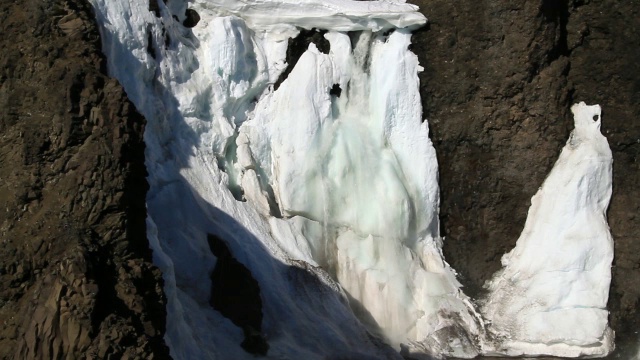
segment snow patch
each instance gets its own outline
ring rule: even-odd
[[[605,215],[612,192],[612,154],[606,139],[600,132],[601,110],[598,105],[588,106],[582,102],[571,107],[575,118],[575,128],[554,167],[539,191],[533,198],[524,230],[514,249],[502,258],[503,269],[497,273],[488,285],[490,293],[482,308],[482,313],[490,324],[489,330],[497,337],[498,347],[489,351],[507,355],[549,355],[569,357],[586,356],[604,356],[613,349],[613,332],[608,326],[608,312],[606,308],[611,278],[611,266],[613,258],[613,242]]]

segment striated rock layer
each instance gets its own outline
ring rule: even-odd
[[[166,358],[169,352],[163,342],[165,315],[165,302],[160,271],[151,264],[145,225],[145,199],[146,189],[142,134],[146,122],[129,101],[117,81],[106,76],[100,41],[90,7],[85,1],[3,1],[0,5],[1,42],[3,50],[0,57],[0,240],[0,359],[47,359]]]

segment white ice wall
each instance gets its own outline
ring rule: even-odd
[[[421,342],[436,338],[445,343],[439,351],[475,355],[473,344],[455,345],[456,337],[440,335],[439,330],[453,326],[449,312],[456,313],[464,335],[468,330],[477,333],[476,319],[473,310],[460,290],[454,274],[439,253],[437,162],[434,149],[429,139],[427,123],[422,121],[417,72],[420,68],[416,56],[408,50],[411,35],[406,29],[400,29],[390,34],[365,32],[357,36],[333,31],[325,35],[331,45],[330,54],[323,54],[312,44],[277,91],[266,95],[258,104],[255,113],[240,128],[242,143],[249,143],[242,158],[258,160],[248,166],[262,169],[272,185],[283,215],[301,217],[303,222],[315,222],[322,231],[306,235],[313,259],[332,273],[351,297],[365,308],[391,344],[397,347],[402,343]],[[335,83],[345,90],[339,98],[328,93]]]

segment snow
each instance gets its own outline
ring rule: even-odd
[[[295,26],[308,29],[315,28],[331,29],[337,31],[356,31],[369,30],[376,31],[392,28],[416,28],[422,26],[425,22],[424,16],[418,12],[418,6],[396,1],[369,1],[365,2],[336,0],[279,0],[275,1],[253,0],[195,0],[197,6],[214,11],[221,16],[227,16],[231,15],[243,18],[252,29],[260,30],[271,29],[285,25]]]
[[[438,219],[439,195],[437,162],[427,123],[422,119],[417,74],[421,69],[417,58],[410,50],[411,30],[426,23],[416,7],[400,1],[234,0],[198,0],[188,3],[202,18],[192,30],[182,26],[187,2],[159,0],[160,18],[148,10],[147,2],[124,0],[93,0],[111,75],[120,81],[137,108],[148,120],[145,135],[149,190],[147,198],[149,239],[157,266],[162,270],[168,299],[166,340],[175,359],[253,358],[240,347],[244,332],[210,306],[211,272],[217,262],[206,241],[207,233],[219,236],[260,285],[263,308],[263,334],[270,346],[269,358],[400,358],[397,352],[471,358],[483,352],[502,353],[602,354],[610,348],[593,346],[596,342],[609,343],[605,309],[610,278],[611,239],[603,216],[611,189],[611,155],[594,122],[578,120],[570,149],[564,151],[540,194],[533,201],[539,221],[531,215],[517,248],[505,257],[506,269],[492,281],[490,298],[481,309],[498,336],[517,328],[516,337],[495,344],[485,337],[485,324],[471,300],[462,291],[453,269],[444,261]],[[273,86],[286,67],[287,42],[302,29],[325,29],[331,50],[326,55],[312,43],[276,91]],[[569,319],[589,319],[575,339],[563,325],[547,321],[543,312],[551,309]],[[554,299],[547,308],[524,309],[534,299]],[[595,111],[581,106],[574,108],[580,120]],[[340,97],[329,93],[336,83],[342,91]],[[376,334],[391,346],[384,345],[370,334]],[[504,317],[502,307],[515,311]]]
[[[601,110],[598,105],[588,106],[582,102],[571,107],[575,117],[575,128],[553,169],[539,191],[533,198],[524,230],[514,249],[502,258],[503,270],[496,274],[488,286],[490,293],[481,311],[491,325],[490,329],[500,340],[495,352],[508,355],[552,355],[569,357],[586,356],[604,356],[613,349],[613,333],[607,324],[608,312],[606,308],[611,277],[610,271],[613,258],[613,242],[605,216],[612,190],[612,155],[605,137],[600,132]]]

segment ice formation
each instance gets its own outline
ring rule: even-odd
[[[184,27],[187,5],[184,1],[93,0],[111,75],[120,80],[132,101],[148,120],[145,136],[148,177],[148,231],[155,262],[163,271],[168,302],[166,340],[175,359],[228,358],[254,358],[240,347],[244,332],[210,305],[211,273],[217,262],[207,243],[207,233],[224,240],[234,257],[250,271],[260,287],[263,316],[262,333],[269,345],[269,358],[399,358],[398,349],[408,354],[472,357],[485,350],[500,352],[485,343],[483,322],[442,256],[438,219],[439,195],[435,152],[428,135],[428,122],[422,121],[417,74],[421,69],[416,56],[408,50],[412,30],[426,22],[415,6],[392,0],[369,2],[341,0],[196,0],[188,4],[201,18],[195,28]],[[606,177],[601,184],[591,172],[597,163],[580,158],[601,140],[582,125],[575,130],[576,153],[562,170],[554,170],[550,179],[584,169],[579,191],[597,185],[606,191]],[[289,39],[314,28],[322,30],[329,49],[310,43],[296,63],[286,64]],[[594,212],[606,209],[606,193],[573,193],[566,200],[581,198],[586,209],[569,214],[599,219]],[[492,304],[506,304],[498,278],[485,309],[497,334],[504,329]],[[579,278],[605,286],[605,258],[598,271]],[[560,306],[603,308],[601,291],[591,300]],[[535,276],[544,276],[548,261],[529,265]],[[521,339],[536,339],[545,329],[526,329]],[[560,231],[568,239],[576,236],[560,223],[552,231]],[[581,343],[566,346],[582,346],[595,331],[586,331]],[[502,345],[518,350],[521,343],[502,341]],[[528,302],[526,288],[514,302]],[[561,334],[549,341],[574,342]],[[605,249],[587,234],[595,250]],[[540,254],[535,246],[526,253]],[[518,263],[515,250],[510,263]],[[523,261],[536,259],[526,254]]]
[[[496,274],[488,286],[490,293],[482,311],[497,339],[497,346],[490,351],[510,355],[551,355],[567,357],[588,356],[604,356],[613,349],[613,333],[608,326],[608,312],[606,308],[611,277],[610,271],[613,258],[613,242],[605,216],[612,190],[612,155],[606,139],[600,132],[601,112],[599,105],[590,106],[580,103],[572,107],[575,119],[575,128],[553,169],[539,191],[533,198],[524,230],[514,249],[502,258],[503,270]]]
[[[476,315],[447,264],[443,261],[439,246],[437,165],[426,122],[422,123],[417,74],[420,68],[416,56],[409,51],[410,29],[427,21],[414,6],[398,2],[312,1],[198,1],[191,5],[201,16],[200,24],[189,30],[181,24],[187,5],[177,1],[159,2],[159,18],[141,2],[95,0],[110,72],[122,82],[132,100],[149,121],[145,135],[150,188],[148,197],[149,231],[156,263],[163,269],[169,303],[167,339],[174,358],[247,357],[239,346],[243,333],[209,306],[210,274],[216,260],[207,248],[206,233],[213,233],[224,239],[240,262],[246,265],[261,286],[265,336],[270,345],[269,356],[324,358],[337,356],[385,358],[399,355],[372,339],[369,332],[376,332],[397,349],[402,343],[410,351],[475,356],[475,335],[479,330]],[[331,50],[325,55],[312,43],[276,91],[273,85],[285,68],[288,39],[297,35],[301,28],[324,28]],[[303,267],[316,282],[291,277],[291,267]],[[368,329],[361,326],[349,304],[358,310]],[[340,96],[330,92],[336,85],[342,90]]]

